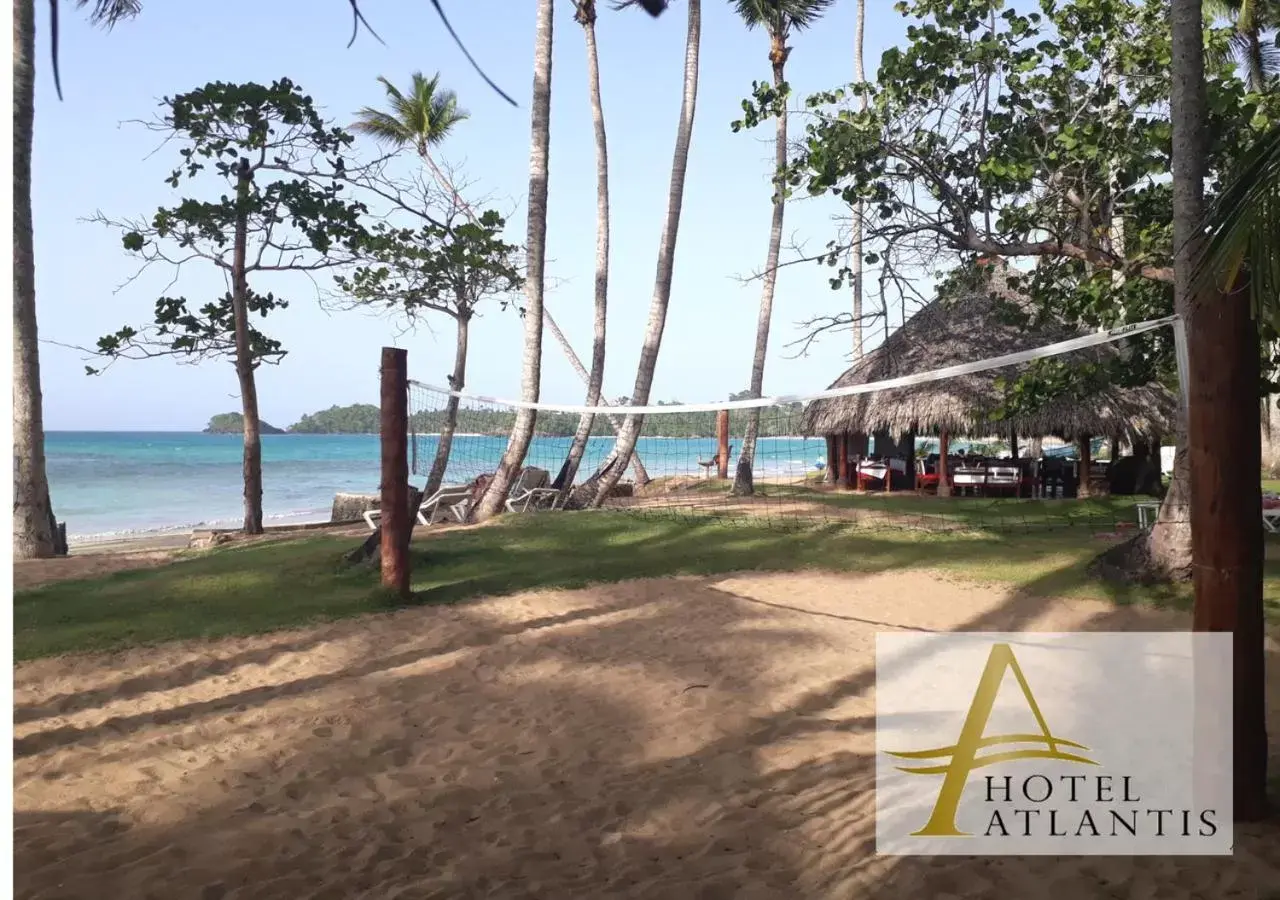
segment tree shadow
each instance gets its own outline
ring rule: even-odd
[[[1233,874],[1259,886],[1280,869],[1280,835],[1272,825],[1243,830],[1238,858],[1193,860],[1180,875],[1167,859],[889,858],[875,856],[874,662],[861,643],[881,628],[922,628],[885,599],[882,618],[816,614],[795,598],[761,599],[736,592],[728,578],[693,577],[592,588],[568,611],[521,598],[409,611],[348,624],[362,633],[340,670],[257,687],[119,728],[29,748],[16,764],[15,888],[18,897],[353,897],[673,897],[686,898],[997,895],[1097,896],[1131,883],[1158,889],[1180,880],[1209,896],[1226,896]],[[961,619],[959,631],[1030,631],[1056,603],[1032,583]],[[168,739],[147,748],[149,767],[177,767],[163,784],[117,781],[143,768],[138,758],[103,765],[93,742],[125,744],[143,734]],[[1176,627],[1175,615],[1132,608],[1093,616],[1087,628]],[[72,763],[101,771],[48,793],[40,790],[44,774]],[[47,811],[55,802],[85,810],[68,816]],[[280,709],[305,694],[311,705],[299,710]],[[223,718],[231,699],[249,711]],[[868,582],[847,576],[851,593]]]

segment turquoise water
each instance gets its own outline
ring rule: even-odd
[[[186,432],[167,433],[49,432],[46,437],[47,467],[57,519],[66,522],[69,537],[80,540],[238,524],[242,517],[241,438],[237,435],[210,435]],[[379,484],[379,440],[374,435],[271,435],[263,437],[264,512],[269,524],[326,520],[336,492],[376,492]],[[710,459],[716,451],[713,439],[640,438],[638,451],[651,477],[700,474],[697,461]],[[760,441],[755,463],[756,476],[797,475],[810,470],[825,450],[822,439],[772,438]],[[506,445],[506,437],[458,436],[455,440],[445,481],[459,483],[494,470]],[[526,463],[557,473],[572,439],[535,437]],[[578,478],[586,478],[612,447],[613,438],[592,438]],[[417,437],[418,470],[427,472],[436,449],[435,437]],[[411,479],[421,486],[424,474]]]

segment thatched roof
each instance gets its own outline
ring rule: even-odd
[[[1095,435],[1131,438],[1172,431],[1176,414],[1176,396],[1160,384],[1131,388],[1111,386],[1082,397],[1061,395],[1034,412],[1007,419],[996,418],[1004,395],[1000,380],[1010,381],[1027,368],[1023,365],[952,377],[919,385],[810,402],[803,418],[804,434],[938,433],[943,428],[953,435],[1009,434],[1012,428],[1022,437]],[[987,277],[974,279],[973,285],[932,301],[832,384],[832,388],[884,380],[1031,349],[1080,336],[1084,333],[1061,323],[1037,321],[1032,328],[1027,321],[1034,317],[1029,302],[1006,283],[1004,266],[995,265]],[[1059,359],[1101,361],[1120,352],[1113,343],[1066,355]]]

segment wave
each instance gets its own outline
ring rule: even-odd
[[[189,534],[198,529],[234,528],[242,524],[242,517],[203,520],[189,523],[165,525],[87,533],[70,533],[67,538],[69,545],[115,542]],[[264,515],[264,524],[312,524],[328,521],[331,511],[328,507],[297,510]]]

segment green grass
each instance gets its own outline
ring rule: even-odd
[[[931,569],[962,579],[1011,585],[1035,596],[1072,596],[1182,606],[1190,600],[1186,589],[1121,589],[1091,580],[1084,571],[1087,563],[1104,545],[1088,529],[1072,528],[1053,533],[937,534],[892,530],[853,530],[835,525],[783,533],[760,525],[652,518],[605,512],[525,516],[487,528],[449,532],[414,544],[413,604],[446,603],[537,588],[566,588],[658,575],[709,575],[743,570],[788,571],[810,568],[856,572]],[[169,640],[258,633],[322,620],[387,610],[394,605],[368,570],[344,567],[340,561],[353,539],[318,537],[208,551],[160,568],[130,571],[92,580],[56,583],[14,594],[15,658],[27,659],[63,653],[114,649]],[[1271,613],[1280,615],[1280,563],[1268,563],[1266,593]]]
[[[991,530],[1076,526],[1108,528],[1119,522],[1137,523],[1136,503],[1153,501],[1148,497],[1121,496],[1079,500],[1037,500],[1012,497],[955,497],[940,499],[934,496],[911,493],[851,493],[810,491],[803,488],[765,487],[759,493],[773,492],[773,496],[801,498],[839,508],[861,510],[910,519],[918,519]]]

